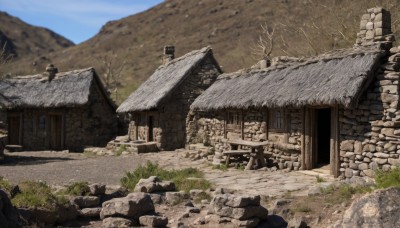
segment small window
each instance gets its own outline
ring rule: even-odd
[[[234,129],[240,129],[241,127],[241,116],[239,112],[228,112],[227,115],[227,128]]]
[[[269,111],[269,129],[277,131],[283,131],[285,128],[285,115],[284,110],[280,109],[273,109]]]
[[[45,115],[41,115],[39,118],[39,124],[38,122],[39,128],[40,129],[42,130],[46,128],[46,117]]]

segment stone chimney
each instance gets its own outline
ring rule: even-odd
[[[169,62],[174,59],[175,55],[174,56],[175,52],[175,47],[171,45],[166,45],[168,46],[164,46],[164,52],[163,56],[162,61],[163,64],[167,64]]]
[[[53,64],[49,64],[46,68],[47,76],[48,76],[48,80],[49,82],[54,79],[57,73],[58,73],[58,69],[56,67],[55,68]]]
[[[391,48],[392,43],[394,40],[394,35],[391,30],[391,16],[390,12],[380,7],[376,7],[374,8],[368,9],[366,14],[362,15],[360,26],[360,32],[357,33],[357,38],[355,46],[368,46],[376,44],[382,44],[383,48],[387,49]]]

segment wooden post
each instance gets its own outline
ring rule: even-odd
[[[244,140],[244,126],[245,128],[244,123],[244,114],[243,110],[240,111],[241,125],[241,139]]]
[[[313,141],[314,131],[314,121],[315,123],[314,116],[314,110],[309,108],[306,108],[305,113],[305,140],[304,144],[305,144],[304,150],[305,162],[304,160],[305,165],[305,169],[308,170],[313,168],[313,163],[312,165],[313,159],[313,147],[314,139]]]
[[[301,121],[302,127],[301,144],[301,170],[305,170],[306,169],[305,166],[306,166],[305,163],[305,137],[306,133],[305,128],[305,108],[306,110],[305,106],[301,111]]]
[[[340,162],[340,160],[339,155],[340,155],[338,143],[339,139],[339,133],[338,112],[338,106],[333,107],[335,108],[331,108],[331,126],[330,153],[330,169],[331,174],[337,177],[339,176]]]

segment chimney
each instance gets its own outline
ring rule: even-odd
[[[368,46],[376,44],[382,44],[381,48],[390,49],[394,40],[394,35],[391,30],[391,16],[390,12],[380,7],[376,7],[374,8],[368,9],[366,14],[362,15],[360,26],[360,32],[357,33],[357,38],[355,46],[357,47],[362,46]]]
[[[46,68],[46,71],[48,76],[48,80],[49,82],[54,79],[57,73],[58,73],[58,69],[56,67],[55,68],[53,64],[49,64]]]
[[[164,54],[162,59],[162,63],[165,64],[166,64],[172,60],[174,59],[175,47],[171,45],[166,45],[168,46],[164,46]]]

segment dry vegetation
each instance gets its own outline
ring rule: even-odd
[[[61,51],[49,52],[44,54],[22,57],[6,68],[14,74],[31,74],[43,71],[45,65],[51,61],[62,71],[90,66],[94,66],[100,75],[105,75],[104,63],[100,60],[107,56],[115,56],[117,62],[126,61],[125,66],[121,71],[120,94],[119,103],[148,78],[160,63],[163,45],[176,45],[177,57],[189,51],[209,45],[213,47],[217,59],[225,72],[230,72],[253,64],[261,57],[253,55],[253,49],[262,33],[261,25],[268,24],[270,33],[275,28],[273,35],[274,41],[270,56],[288,55],[301,56],[319,54],[336,48],[350,47],[354,44],[359,25],[360,17],[367,8],[378,6],[382,6],[392,12],[393,31],[398,34],[399,5],[396,0],[357,0],[353,1],[339,0],[274,0],[270,1],[260,0],[204,0],[200,1],[168,0],[145,12],[107,23],[95,37],[79,45]]]

